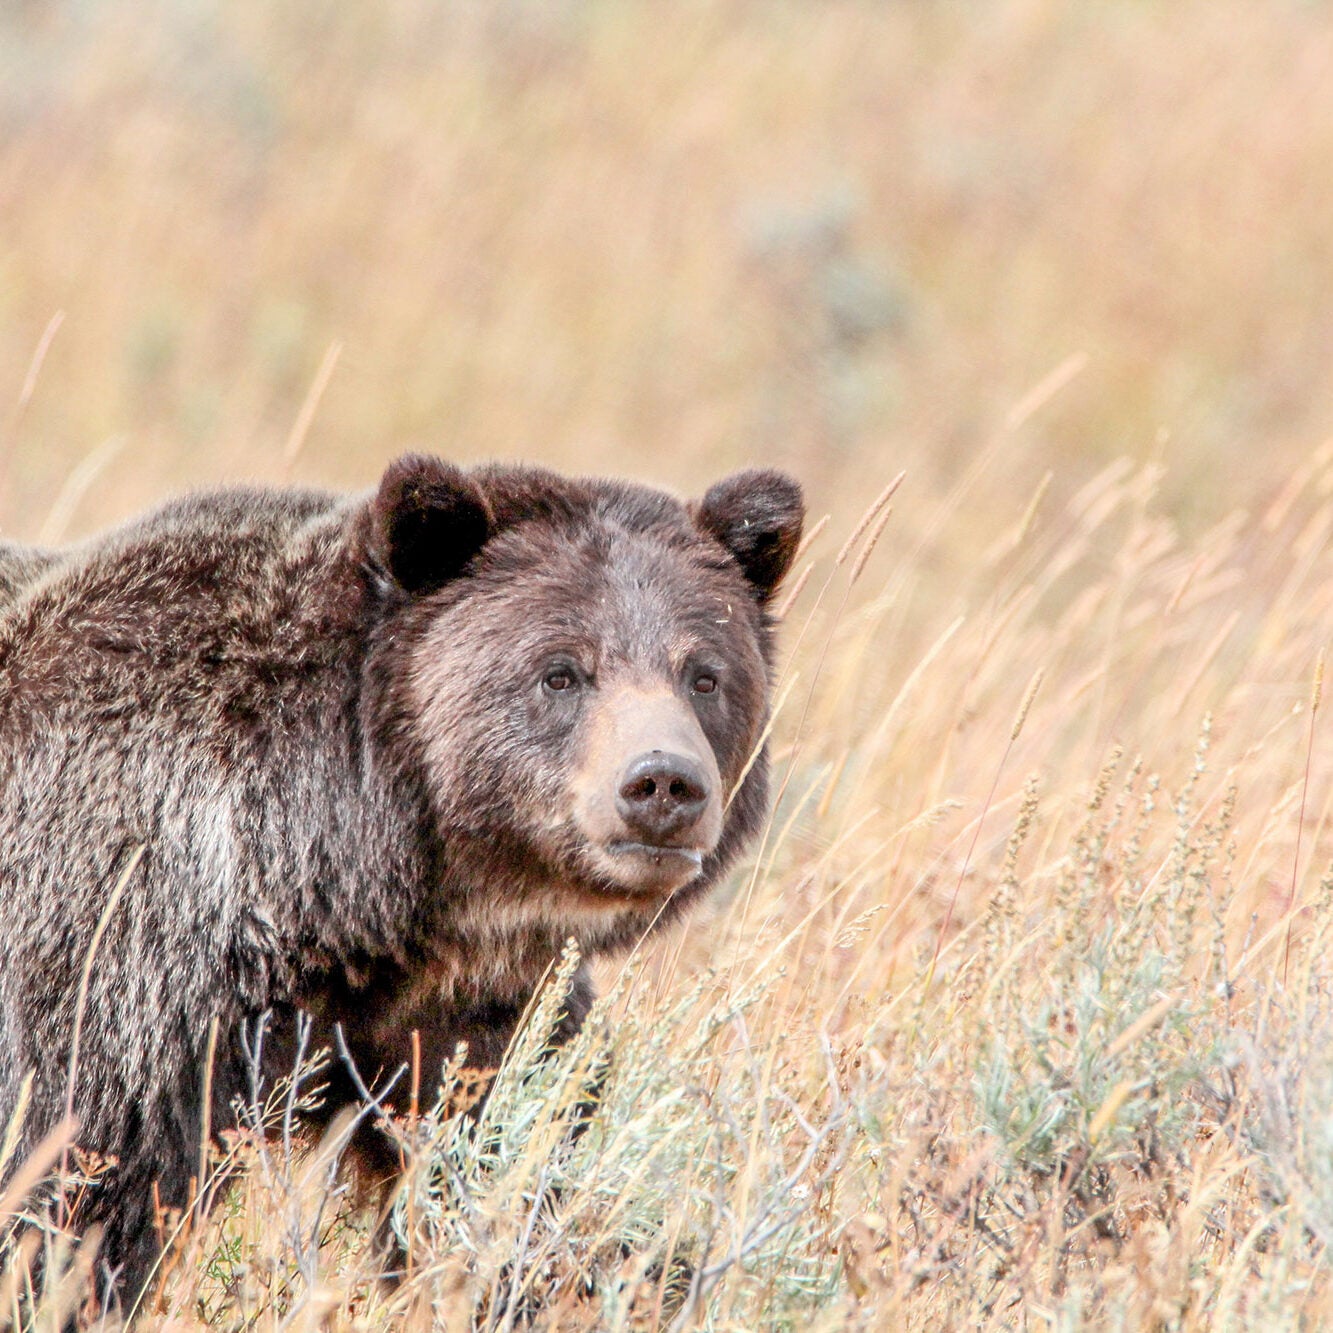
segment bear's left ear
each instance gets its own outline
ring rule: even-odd
[[[800,485],[781,471],[756,469],[738,472],[711,487],[697,506],[694,518],[701,529],[718,540],[733,555],[762,604],[770,598],[790,566],[800,540],[804,516],[804,504]]]
[[[430,456],[407,455],[388,465],[370,509],[370,554],[403,590],[414,595],[435,591],[457,576],[491,536],[491,514],[477,485],[455,466]]]

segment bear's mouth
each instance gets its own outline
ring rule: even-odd
[[[593,855],[601,877],[618,891],[632,897],[668,897],[684,887],[700,875],[707,848],[654,844],[628,839],[616,839],[602,844]]]
[[[620,840],[608,844],[607,849],[614,856],[624,856],[645,857],[660,865],[670,865],[682,862],[687,863],[697,871],[702,868],[703,850],[696,848],[658,845],[626,840]]]

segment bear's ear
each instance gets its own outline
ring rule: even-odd
[[[407,455],[388,465],[371,505],[370,554],[403,590],[415,595],[433,592],[457,576],[482,547],[491,533],[491,516],[480,490],[459,468],[429,456]]]
[[[801,537],[805,506],[799,484],[781,472],[757,469],[738,472],[709,488],[695,511],[696,524],[730,551],[763,604],[772,595],[791,564]]]

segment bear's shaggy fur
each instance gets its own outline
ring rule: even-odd
[[[295,1014],[311,1013],[316,1043],[329,1044],[336,1023],[367,1082],[409,1059],[414,1029],[428,1073],[466,1040],[476,1066],[497,1064],[528,999],[568,936],[589,956],[624,947],[701,896],[759,827],[766,805],[766,767],[760,746],[767,713],[772,636],[764,606],[792,560],[803,520],[799,488],[777,472],[738,473],[689,506],[644,487],[499,465],[465,472],[432,458],[407,457],[388,468],[376,493],[353,498],[295,489],[235,490],[189,497],[86,544],[52,552],[0,544],[0,1130],[14,1112],[25,1075],[34,1076],[21,1144],[31,1148],[64,1114],[77,995],[100,920],[72,1089],[80,1144],[116,1160],[79,1220],[104,1224],[103,1262],[126,1300],[135,1298],[157,1257],[151,1200],[184,1207],[199,1154],[206,1043],[218,1025],[208,1124],[224,1128],[248,1080],[239,1027],[269,1013],[268,1078],[290,1071]],[[335,1063],[324,1116],[356,1097],[351,1076]],[[569,1002],[572,1031],[591,998],[585,975]]]

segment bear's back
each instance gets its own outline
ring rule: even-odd
[[[277,551],[305,526],[346,506],[345,498],[317,490],[282,490],[237,487],[196,493],[170,502],[144,516],[83,542],[60,548],[43,548],[0,539],[0,619],[41,586],[58,594],[63,584],[73,581],[86,587],[91,576],[104,590],[110,581],[132,590],[134,564],[167,561],[183,565],[191,562],[216,569],[229,555],[264,547]]]
[[[321,492],[235,489],[191,495],[87,542],[52,550],[0,544],[0,682],[13,705],[27,692],[27,705],[77,701],[84,673],[106,676],[118,660],[127,673],[151,663],[162,684],[191,658],[190,675],[197,675],[199,661],[250,659],[270,652],[280,659],[300,654],[320,632],[308,622],[324,608],[330,572],[346,530],[347,500]]]
[[[0,614],[11,604],[34,582],[42,576],[58,559],[53,553],[15,543],[0,541]]]

